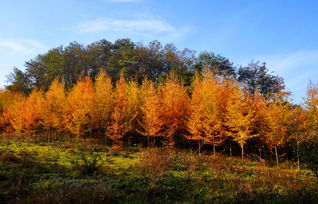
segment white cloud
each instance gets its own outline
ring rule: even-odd
[[[280,73],[287,73],[293,70],[301,68],[306,69],[306,67],[317,66],[318,64],[318,50],[302,50],[298,51],[289,53],[280,53],[272,55],[265,56],[259,58],[265,61]]]
[[[193,31],[193,27],[189,26],[179,26],[177,27],[169,23],[164,19],[160,17],[149,14],[142,13],[137,15],[132,15],[130,19],[126,18],[99,18],[92,20],[83,21],[78,23],[73,29],[76,32],[83,34],[87,34],[98,35],[100,34],[107,35],[110,39],[112,35],[115,38],[123,37],[127,37],[144,40],[151,40],[155,39],[159,40],[163,42],[176,42],[183,38],[187,34]]]
[[[293,94],[296,100],[296,102],[300,102],[302,98],[305,95],[308,82],[310,79],[317,80],[318,72],[318,50],[301,50],[293,52],[273,54],[261,57],[255,58],[257,59],[266,62],[268,66],[271,70],[284,77],[286,84],[288,88]]]
[[[13,41],[9,40],[2,40],[4,41],[0,41],[0,47],[8,49],[11,52],[24,52],[28,51],[28,48],[24,45],[18,42]]]
[[[162,20],[158,19],[138,19],[126,20],[110,18],[99,18],[99,19],[88,21],[80,22],[75,29],[82,33],[98,33],[107,31],[118,32],[132,33],[136,34],[146,32],[152,32],[156,33],[169,32],[175,30],[175,28],[166,22]]]
[[[6,53],[11,54],[29,54],[33,52],[44,51],[42,50],[47,49],[47,47],[42,44],[38,41],[30,39],[22,39],[12,40],[4,39],[0,39],[0,49],[6,51]]]

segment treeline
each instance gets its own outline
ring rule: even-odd
[[[40,89],[47,90],[54,79],[58,77],[67,89],[71,88],[77,81],[81,77],[89,76],[94,81],[99,73],[100,67],[111,79],[114,84],[119,78],[120,74],[123,74],[127,80],[134,80],[140,84],[145,78],[156,83],[164,81],[168,73],[173,72],[182,79],[185,86],[190,86],[195,72],[201,73],[204,67],[209,67],[218,71],[219,75],[229,78],[235,78],[241,82],[248,85],[248,88],[252,93],[256,87],[263,94],[272,93],[284,89],[284,83],[282,78],[269,73],[264,63],[263,64],[252,62],[248,65],[243,67],[239,66],[234,66],[230,60],[222,56],[206,51],[198,53],[189,49],[178,50],[173,44],[166,44],[164,45],[157,41],[153,41],[146,45],[139,43],[135,43],[128,39],[119,39],[113,43],[106,40],[101,40],[85,46],[75,42],[71,43],[65,47],[61,46],[50,50],[25,63],[25,72],[15,68],[13,73],[8,78],[10,83],[7,87],[8,90],[21,92],[29,94],[35,86]]]
[[[197,145],[199,153],[202,147],[210,146],[215,155],[216,149],[232,153],[232,148],[240,147],[242,159],[245,151],[256,152],[261,156],[265,153],[274,153],[278,164],[279,152],[298,160],[303,155],[312,155],[306,159],[318,161],[313,152],[317,144],[318,118],[318,87],[311,82],[309,86],[304,106],[293,105],[288,98],[289,93],[285,91],[283,79],[268,72],[265,64],[253,63],[245,67],[236,67],[226,58],[205,51],[196,56],[190,50],[179,51],[170,44],[163,46],[157,41],[152,42],[147,46],[133,43],[129,40],[123,39],[113,43],[103,40],[85,47],[73,42],[67,47],[53,49],[26,64],[25,72],[16,69],[11,76],[12,83],[0,93],[1,131],[19,137],[41,136],[49,141],[66,139],[71,137],[80,138],[97,138],[118,147],[140,144],[148,146],[185,147]]]
[[[140,143],[173,147],[179,145],[190,145],[192,140],[197,143],[199,152],[204,144],[212,145],[215,153],[215,146],[227,142],[234,142],[240,146],[243,159],[245,145],[252,140],[253,148],[257,148],[263,151],[274,149],[278,163],[277,149],[289,145],[296,147],[298,155],[300,145],[317,142],[318,116],[317,112],[318,96],[318,88],[312,85],[308,89],[305,109],[295,106],[288,102],[286,92],[282,91],[277,92],[269,97],[265,97],[256,89],[253,94],[236,80],[232,78],[221,77],[213,71],[207,68],[201,74],[196,74],[190,88],[185,86],[183,81],[173,74],[167,76],[165,82],[157,84],[145,78],[140,85],[134,80],[126,81],[123,74],[114,86],[111,79],[104,71],[100,72],[93,83],[89,76],[82,78],[68,91],[63,84],[56,78],[46,92],[36,88],[27,96],[9,91],[1,92],[2,105],[3,109],[1,120],[1,128],[8,134],[14,134],[18,137],[31,137],[36,134],[46,138],[50,141],[63,139],[67,136],[82,138],[99,138],[103,140],[109,139],[115,146],[122,147],[124,143],[128,145]]]

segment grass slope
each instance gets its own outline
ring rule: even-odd
[[[283,165],[278,168],[269,166],[263,163],[247,160],[243,164],[238,158],[232,157],[201,155],[184,151],[175,151],[164,149],[150,149],[108,150],[102,146],[94,145],[79,145],[73,146],[67,143],[37,144],[29,142],[12,142],[2,142],[0,146],[0,203],[255,203],[283,203],[287,202],[298,203],[314,203],[318,197],[318,179],[312,171],[304,169],[299,171],[287,165]]]

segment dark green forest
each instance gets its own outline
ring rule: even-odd
[[[201,73],[205,66],[217,70],[218,74],[224,77],[233,77],[246,86],[252,94],[257,88],[262,94],[274,93],[283,90],[285,87],[283,78],[276,75],[268,70],[265,63],[251,61],[251,63],[245,66],[236,65],[227,58],[209,51],[205,51],[199,52],[189,49],[178,50],[173,44],[163,44],[158,41],[152,41],[147,45],[133,42],[129,39],[121,39],[117,40],[113,43],[104,39],[85,46],[76,42],[72,42],[67,46],[62,46],[51,49],[46,53],[38,55],[36,58],[25,63],[25,71],[15,68],[8,78],[9,84],[7,87],[8,90],[23,92],[27,94],[35,87],[46,90],[55,78],[59,78],[68,88],[72,87],[77,81],[79,77],[90,76],[93,81],[96,78],[101,68],[110,76],[114,83],[117,81],[121,73],[129,80],[136,80],[139,84],[146,78],[155,82],[159,82],[164,81],[168,73],[173,72],[181,78],[186,86],[190,86],[195,72]]]

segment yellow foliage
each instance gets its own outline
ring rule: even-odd
[[[252,138],[258,136],[257,132],[255,132],[256,109],[251,97],[246,91],[242,92],[237,86],[237,89],[232,93],[231,98],[232,98],[227,108],[228,112],[226,117],[227,121],[226,123],[229,128],[228,134],[233,138],[233,140],[239,143],[242,149],[242,159],[244,153],[243,148],[247,141]]]
[[[163,131],[163,135],[166,139],[165,143],[169,146],[173,146],[175,142],[175,137],[174,139],[175,133],[182,134],[186,129],[186,119],[188,115],[189,111],[189,96],[187,91],[180,81],[178,81],[172,74],[166,80],[165,84],[161,85],[159,88],[159,98],[161,99],[162,109],[161,109],[163,121],[164,121],[163,126],[165,127]]]
[[[78,137],[85,135],[91,128],[91,117],[93,105],[93,92],[92,81],[88,76],[83,79],[79,80],[75,86],[71,90],[68,97],[67,96],[65,107],[63,111],[65,129],[69,131]]]
[[[99,129],[103,128],[107,129],[107,126],[110,120],[111,113],[113,108],[114,100],[113,88],[112,83],[110,77],[105,74],[105,72],[100,72],[95,82],[94,89],[93,121],[95,125],[95,127]]]
[[[41,114],[43,128],[49,130],[55,129],[58,130],[62,130],[64,125],[62,122],[63,122],[63,118],[62,116],[63,110],[65,103],[65,94],[64,85],[57,80],[59,79],[55,79],[52,83],[49,89],[45,94],[45,102],[43,106],[43,110],[42,115]]]
[[[149,81],[144,81],[143,84],[141,92],[142,102],[141,109],[142,115],[141,119],[139,123],[144,131],[136,130],[144,136],[151,137],[156,137],[160,136],[160,131],[162,130],[163,126],[162,112],[161,111],[162,106],[157,92],[154,86],[154,83]]]

